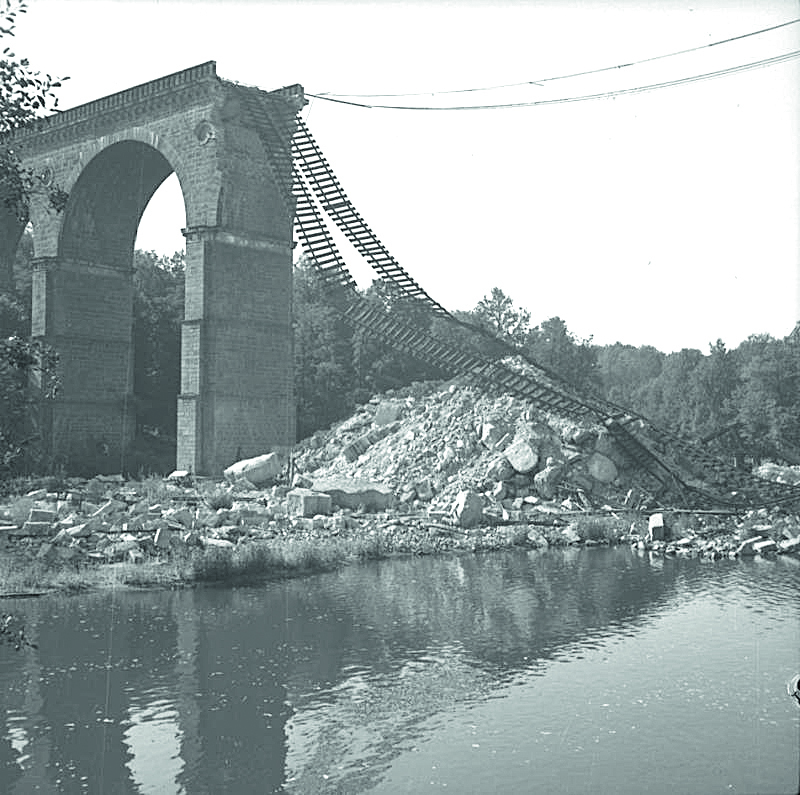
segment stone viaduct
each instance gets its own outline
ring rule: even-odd
[[[56,214],[42,197],[34,197],[29,211],[34,233],[32,334],[58,350],[62,383],[59,396],[47,406],[42,422],[47,454],[74,466],[98,447],[108,454],[108,471],[119,471],[136,426],[132,390],[132,260],[138,224],[149,199],[171,173],[176,172],[185,204],[186,271],[185,314],[182,327],[181,389],[177,407],[177,468],[214,476],[239,455],[253,455],[291,445],[295,431],[291,322],[293,223],[290,142],[295,114],[305,101],[299,85],[269,92],[221,80],[212,61],[51,116],[15,136],[24,167],[70,193],[65,210]],[[0,270],[10,267],[24,226],[6,211],[0,219]]]

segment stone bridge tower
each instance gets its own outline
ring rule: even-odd
[[[48,453],[72,466],[91,460],[98,448],[108,455],[107,471],[119,471],[134,433],[132,321],[132,259],[138,224],[149,200],[166,177],[176,172],[185,204],[186,270],[185,313],[182,329],[181,392],[178,399],[177,469],[216,475],[239,455],[251,455],[286,447],[294,441],[295,423],[291,322],[293,222],[290,143],[295,113],[304,102],[300,86],[268,92],[224,81],[216,75],[215,62],[209,62],[45,118],[35,129],[21,131],[17,137],[23,165],[70,193],[64,213],[54,213],[43,199],[34,199],[29,213],[34,229],[32,334],[52,345],[60,355],[61,392],[42,420]],[[0,267],[10,267],[23,226],[8,214],[0,220]]]

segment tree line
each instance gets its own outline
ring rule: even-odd
[[[557,374],[578,390],[593,392],[646,416],[659,425],[699,438],[724,455],[766,457],[800,464],[800,326],[784,340],[756,333],[731,351],[718,339],[706,353],[691,348],[667,355],[649,346],[614,345],[601,347],[575,336],[559,316],[533,324],[529,313],[496,287],[469,312],[454,313],[463,326],[432,318],[383,283],[377,281],[363,293],[366,300],[376,302],[401,319],[428,330],[445,343],[471,346],[485,356],[502,356],[508,352],[491,340],[495,336]],[[437,368],[394,350],[392,346],[347,326],[305,258],[295,264],[293,319],[298,437],[302,438],[341,419],[372,394],[445,375]],[[58,352],[30,338],[32,236],[26,231],[18,247],[12,273],[0,272],[0,477],[20,470],[45,469],[48,464],[41,452],[36,406],[58,390]],[[138,439],[175,439],[176,405],[180,373],[180,332],[183,315],[184,261],[182,252],[167,258],[139,250],[134,253],[134,389]],[[5,47],[0,56],[0,210],[20,225],[27,223],[31,198],[42,197],[53,212],[63,211],[68,196],[22,166],[10,133],[57,107],[56,91],[62,80],[35,71],[27,60]],[[26,11],[26,0],[0,0],[0,38],[13,37],[18,16]]]
[[[378,280],[362,293],[364,299],[381,305],[399,319],[426,329],[446,344],[467,346],[490,358],[509,354],[492,342],[497,337],[555,373],[581,392],[594,394],[643,415],[662,427],[702,440],[717,453],[742,460],[767,458],[800,465],[800,341],[796,332],[783,340],[755,333],[732,351],[719,339],[704,353],[694,348],[666,354],[650,346],[598,345],[574,335],[559,316],[533,324],[529,312],[496,287],[470,311],[455,313],[461,325],[434,318]],[[372,395],[427,380],[447,377],[438,367],[400,352],[385,342],[348,326],[309,262],[303,256],[294,264],[293,313],[295,381],[298,440],[343,419]],[[176,403],[180,378],[180,333],[184,310],[184,255],[180,251],[169,257],[136,250],[133,263],[134,307],[134,394],[139,440],[174,441],[176,433]],[[29,330],[31,237],[27,231],[17,251],[14,293],[0,294],[0,337],[7,347],[0,363],[4,383],[0,395],[0,420],[5,470],[47,464],[35,455],[37,434],[28,377],[37,353],[24,345]],[[10,340],[16,340],[16,361],[12,353]]]

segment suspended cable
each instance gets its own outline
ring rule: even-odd
[[[364,103],[356,102],[319,94],[306,93],[305,96],[351,106],[372,109],[440,111],[489,110],[529,107],[603,99],[645,92],[707,80],[744,72],[777,64],[800,57],[800,49],[788,53],[748,64],[744,64],[708,73],[681,78],[654,84],[591,94],[523,102],[474,105],[448,106],[396,105]]]
[[[345,94],[326,92],[316,96],[324,98],[337,98],[346,97],[355,98],[428,96],[489,91],[532,85],[541,85],[547,82],[569,79],[616,70],[699,51],[705,49],[773,31],[800,22],[799,18],[770,27],[702,45],[674,52],[663,54],[626,63],[558,76],[520,82],[483,87],[478,87],[437,91],[376,94]]]

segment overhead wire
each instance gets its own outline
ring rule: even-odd
[[[340,104],[368,109],[441,111],[491,110],[541,106],[602,99],[647,92],[721,77],[767,67],[800,57],[800,49],[747,64],[743,64],[708,73],[700,74],[647,85],[582,95],[520,102],[473,105],[441,106],[403,105],[395,105],[371,103],[362,103],[319,94],[306,93],[305,96]]]
[[[383,97],[433,96],[439,95],[490,91],[532,85],[541,85],[545,83],[602,73],[608,71],[613,71],[695,52],[715,46],[726,44],[769,32],[800,22],[800,17],[789,21],[755,31],[682,50],[658,55],[625,63],[557,76],[506,84],[483,87],[476,87],[436,91],[420,92],[357,94],[347,94],[327,92],[323,92],[317,95],[306,95],[327,99],[349,97],[353,99]]]

